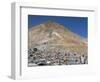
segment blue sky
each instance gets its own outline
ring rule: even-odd
[[[65,27],[67,27],[69,29],[73,32],[85,38],[89,37],[87,36],[88,34],[88,18],[86,17],[71,17],[67,16],[69,17],[59,16],[48,16],[34,15],[28,15],[28,28],[30,28],[34,26],[45,22],[49,20],[52,20],[64,26]]]

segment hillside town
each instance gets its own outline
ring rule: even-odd
[[[44,49],[43,51],[38,49],[39,48],[32,48],[34,49],[29,49],[28,54],[29,52],[29,57],[28,55],[29,61],[28,60],[29,66],[36,66],[40,65],[38,66],[43,65],[68,65],[83,64],[87,64],[88,63],[87,58],[88,57],[84,54],[80,55],[78,53],[72,52],[74,53],[64,50],[60,49],[56,50],[58,49],[53,50],[55,49],[51,50]]]

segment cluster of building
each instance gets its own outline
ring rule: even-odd
[[[68,65],[83,64],[87,64],[88,62],[87,54],[85,53],[77,54],[79,53],[74,52],[59,48],[50,48],[48,47],[44,48],[43,44],[41,48],[41,46],[33,48],[28,50],[28,66],[32,66],[45,65]]]

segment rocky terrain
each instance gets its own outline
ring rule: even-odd
[[[39,25],[31,27],[30,29],[29,27],[28,34],[28,66],[49,65],[67,65],[82,64],[86,64],[88,63],[87,48],[87,40],[84,38],[76,34],[71,31],[66,27],[66,29],[64,26],[57,23],[53,21],[48,21],[46,22],[45,22]]]

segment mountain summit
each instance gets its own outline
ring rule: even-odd
[[[87,46],[87,41],[82,37],[74,33],[67,28],[64,27],[64,26],[57,23],[53,21],[48,21],[44,23],[33,27],[29,29],[28,35],[29,33],[28,37],[29,35],[29,48],[30,48],[35,44],[39,44],[37,45],[45,43],[59,45],[63,45],[67,47],[68,45],[68,47],[71,46]]]

